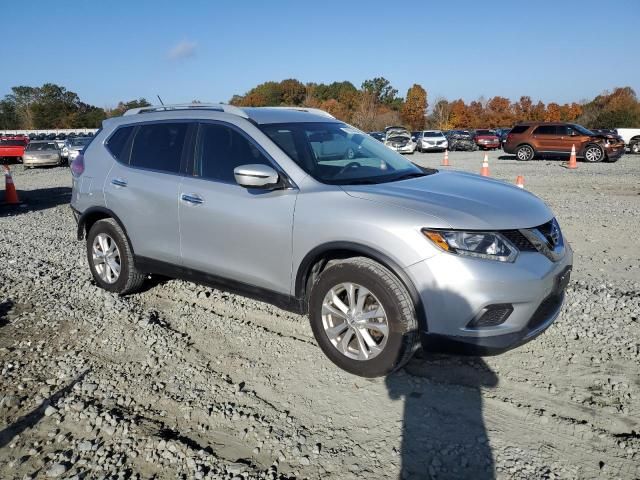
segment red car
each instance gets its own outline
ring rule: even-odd
[[[0,139],[0,158],[14,158],[21,161],[24,154],[25,148],[29,141],[28,137],[24,136],[2,136]]]
[[[496,149],[500,147],[500,142],[499,138],[496,133],[492,130],[484,129],[477,129],[474,133],[474,140],[477,146],[481,149]]]

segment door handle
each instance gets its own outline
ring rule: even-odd
[[[111,180],[111,184],[117,187],[125,187],[127,186],[127,182],[125,179],[119,178],[114,178]]]
[[[199,205],[203,203],[204,203],[204,201],[199,195],[195,194],[188,194],[185,193],[181,194],[181,200],[184,202],[194,205]]]

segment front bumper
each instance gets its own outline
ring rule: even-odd
[[[499,148],[500,146],[500,142],[498,141],[489,143],[481,142],[477,142],[478,147],[481,148]]]
[[[397,147],[392,145],[385,145],[389,148],[399,153],[414,153],[416,149],[416,144],[409,144],[405,146],[401,146]]]
[[[441,351],[482,355],[499,353],[516,347],[531,340],[546,330],[559,315],[564,299],[565,282],[559,286],[559,278],[567,279],[566,272],[572,267],[573,255],[570,245],[565,243],[565,256],[555,263],[538,252],[521,252],[515,263],[504,263],[464,257],[442,253],[408,267],[406,271],[416,287],[423,303],[426,319],[421,331],[424,348],[429,351]],[[508,304],[514,309],[502,324],[474,329],[468,325],[491,305]]]
[[[423,151],[427,151],[431,150],[440,151],[446,150],[448,147],[448,142],[444,142],[443,144],[437,145],[427,143],[423,143],[421,144],[421,148]]]
[[[618,144],[620,145],[615,145],[609,146],[605,148],[606,157],[610,160],[614,160],[618,159],[624,154],[626,149],[624,144]]]

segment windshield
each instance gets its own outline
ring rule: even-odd
[[[7,139],[0,139],[0,145],[13,146],[23,146],[27,143],[23,140]]]
[[[487,136],[487,135],[492,136],[496,134],[493,131],[489,130],[476,130],[476,135],[480,135]]]
[[[436,131],[425,131],[423,135],[425,136],[423,137],[441,137],[443,136],[442,132]]]
[[[320,182],[331,184],[352,184],[383,183],[411,177],[425,175],[424,171],[370,136],[344,123],[311,123],[268,124],[261,126],[262,131],[268,136],[294,161],[304,170]]]
[[[92,137],[78,137],[68,140],[69,145],[72,146],[83,146],[87,145],[90,141]]]
[[[34,143],[30,143],[25,150],[32,151],[57,150],[57,146],[55,142],[36,142]]]
[[[573,124],[570,126],[579,132],[584,135],[588,135],[590,136],[595,134],[591,131],[580,125],[576,124]]]

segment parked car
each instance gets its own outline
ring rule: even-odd
[[[622,139],[625,144],[629,149],[631,153],[637,154],[640,153],[640,128],[617,128],[616,132]]]
[[[472,135],[469,131],[463,130],[449,130],[447,138],[450,151],[474,151],[478,149],[478,147],[474,140]]]
[[[625,150],[624,142],[614,135],[597,134],[577,124],[562,123],[529,122],[516,125],[508,135],[504,148],[504,152],[515,154],[518,159],[525,161],[533,159],[537,155],[569,156],[573,147],[575,147],[577,157],[589,162],[597,162],[604,161],[615,162],[624,154]]]
[[[0,159],[14,159],[17,161],[22,161],[25,149],[29,142],[28,137],[24,136],[15,136],[6,136],[0,137]]]
[[[445,151],[448,147],[448,140],[440,130],[426,130],[424,131],[418,132],[415,140],[417,145],[417,150],[421,152],[430,151]]]
[[[403,127],[392,126],[385,129],[384,140],[384,144],[391,149],[400,153],[413,154],[416,148],[416,143],[412,140],[410,131]]]
[[[298,313],[308,313],[315,339],[332,362],[351,373],[370,377],[388,374],[406,364],[421,341],[431,352],[446,347],[473,353],[499,352],[525,343],[543,332],[559,316],[572,265],[572,251],[550,209],[533,194],[506,183],[467,173],[420,168],[364,133],[318,110],[303,108],[240,108],[227,105],[142,107],[103,122],[103,127],[72,165],[72,208],[78,223],[77,237],[85,240],[89,267],[97,286],[122,295],[141,289],[148,273],[192,280],[252,297]],[[358,154],[356,159],[317,159],[310,138],[327,132],[344,138]]]
[[[60,150],[55,141],[46,140],[40,141],[37,140],[29,143],[24,151],[23,163],[25,167],[32,168],[36,166],[48,166],[61,165],[63,162]]]
[[[68,160],[69,163],[75,159],[84,148],[91,141],[91,137],[71,137],[66,140],[61,150],[61,154],[64,159]]]
[[[476,129],[473,133],[473,137],[476,144],[479,148],[484,150],[491,149],[496,149],[501,146],[499,138],[493,130],[483,129]]]
[[[384,142],[384,133],[382,132],[369,132],[369,135],[381,142]]]
[[[498,137],[500,145],[500,147],[504,147],[503,146],[506,141],[507,136],[511,129],[509,128],[499,128],[495,130],[496,134]]]

